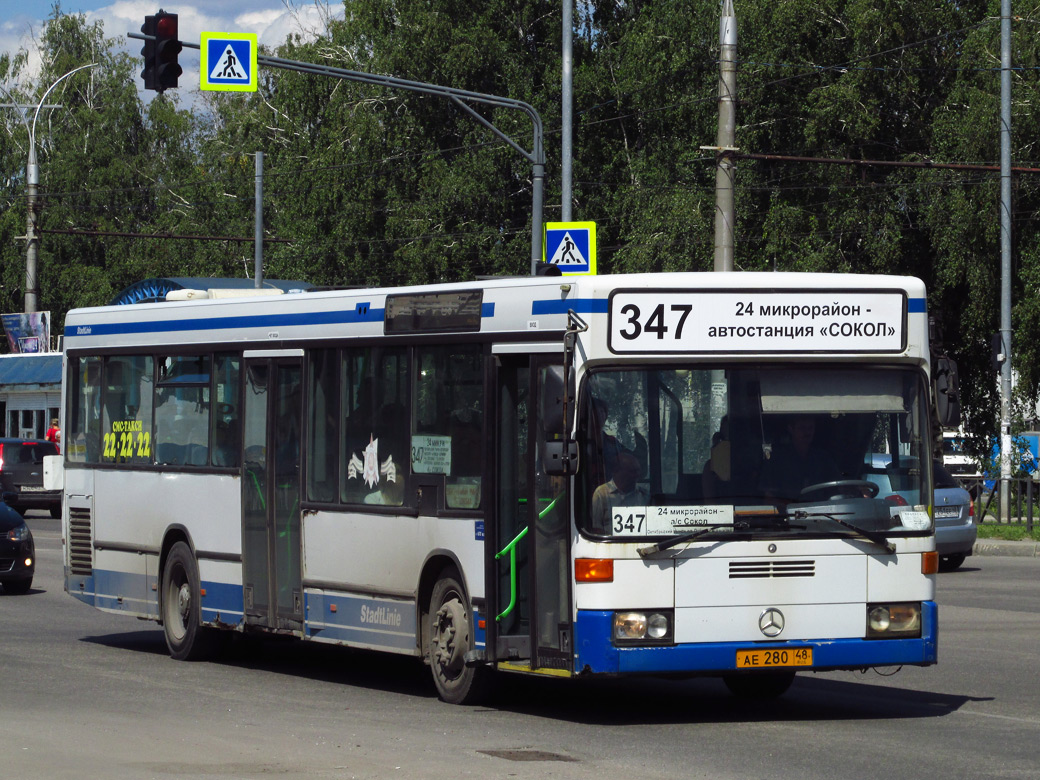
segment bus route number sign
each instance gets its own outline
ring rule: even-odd
[[[783,291],[755,290],[733,291],[714,290],[690,292],[661,290],[621,291],[612,294],[609,304],[609,348],[615,353],[803,353],[808,352],[853,353],[901,352],[906,346],[907,296],[900,290]]]

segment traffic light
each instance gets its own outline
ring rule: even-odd
[[[144,82],[144,88],[147,90],[156,90],[155,71],[155,61],[156,41],[150,38],[144,41],[144,45],[141,51],[144,61],[144,68],[142,75]],[[140,31],[147,36],[155,36],[156,32],[156,15],[147,15]]]
[[[169,88],[176,88],[178,84],[178,78],[182,72],[177,60],[182,47],[178,37],[178,15],[166,13],[161,10],[155,15],[155,89],[160,92]]]

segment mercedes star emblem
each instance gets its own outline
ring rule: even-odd
[[[760,629],[765,636],[772,638],[777,636],[784,630],[785,620],[783,613],[779,609],[773,608],[769,608],[762,613],[759,620],[759,625]]]

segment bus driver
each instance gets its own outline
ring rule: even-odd
[[[605,533],[610,531],[612,508],[621,506],[636,507],[647,506],[648,498],[646,490],[637,484],[641,469],[638,459],[630,453],[622,451],[618,454],[612,479],[596,488],[592,497],[592,522],[595,529]]]

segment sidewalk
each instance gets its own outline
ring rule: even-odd
[[[973,555],[990,555],[1024,557],[1040,557],[1040,542],[1030,541],[1012,541],[993,539],[978,539],[973,548]]]

